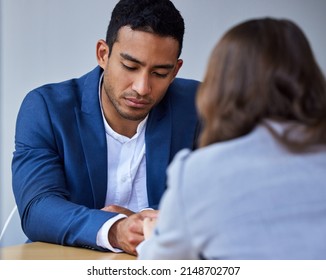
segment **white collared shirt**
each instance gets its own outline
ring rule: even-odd
[[[99,85],[99,97],[106,134],[107,146],[108,177],[107,186],[107,191],[105,203],[106,206],[114,204],[127,208],[135,212],[138,212],[148,207],[148,202],[146,182],[146,168],[145,145],[145,134],[147,117],[138,125],[136,134],[131,138],[119,134],[112,129],[107,122],[104,115],[101,102],[101,88],[102,76]],[[121,251],[113,248],[108,241],[108,231],[115,221],[127,216],[119,214],[105,223],[98,232],[97,239],[97,245],[111,250],[116,252]]]
[[[145,132],[147,117],[138,126],[136,134],[131,138],[118,134],[104,121],[105,126],[108,152],[107,154],[108,162],[108,185],[105,205],[110,205],[115,204],[129,209],[136,212],[148,207],[148,202],[146,186],[146,174],[145,141]]]

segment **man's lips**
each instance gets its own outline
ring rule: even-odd
[[[150,103],[149,101],[135,98],[127,97],[125,99],[127,105],[131,107],[139,108],[143,108],[147,107]]]

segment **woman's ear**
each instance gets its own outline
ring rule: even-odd
[[[109,47],[104,40],[102,40],[102,39],[98,41],[96,45],[96,56],[98,64],[102,69],[105,69],[106,66],[108,61],[109,53]]]

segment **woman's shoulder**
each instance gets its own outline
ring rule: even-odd
[[[264,153],[282,153],[281,149],[270,134],[266,128],[259,126],[250,133],[241,137],[227,141],[212,144],[198,149],[194,151],[187,149],[183,149],[177,153],[169,167],[168,173],[178,173],[172,176],[180,176],[184,174],[191,177],[204,176],[208,174],[213,175],[211,171],[218,170],[224,170],[228,166],[233,166],[238,164],[242,164],[245,159],[259,158],[264,157]]]

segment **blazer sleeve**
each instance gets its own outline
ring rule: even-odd
[[[21,218],[23,230],[31,241],[41,241],[65,245],[78,246],[104,250],[96,245],[96,236],[99,229],[113,214],[96,209],[91,209],[85,205],[71,202],[71,194],[66,180],[62,157],[58,154],[58,147],[54,125],[54,121],[43,95],[35,90],[28,94],[23,102],[18,115],[16,124],[15,147],[12,164],[13,191]]]

